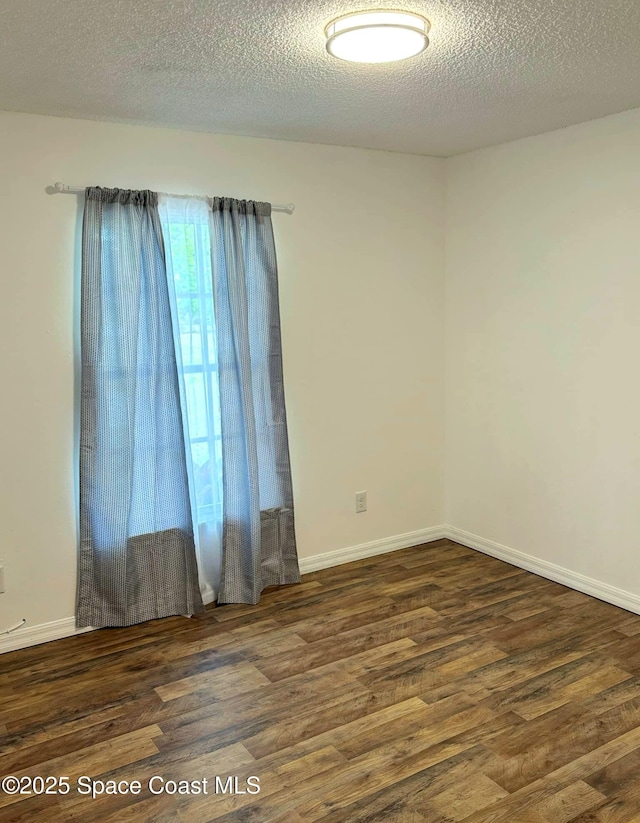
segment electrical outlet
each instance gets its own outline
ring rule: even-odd
[[[3,564],[0,564],[0,594],[4,593],[5,591],[4,574],[4,568]]]
[[[367,511],[367,494],[366,489],[365,491],[357,492],[355,495],[355,505],[356,513],[362,513]]]

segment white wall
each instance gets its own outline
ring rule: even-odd
[[[443,161],[399,154],[0,113],[0,214],[3,290],[0,305],[0,359],[4,392],[0,409],[0,560],[5,563],[6,593],[0,596],[0,630],[26,617],[31,627],[73,615],[76,545],[74,473],[74,302],[77,298],[79,199],[44,193],[50,183],[117,185],[296,202],[294,216],[274,215],[280,272],[285,374],[300,554],[303,558],[441,524],[448,524],[640,596],[640,391],[636,377],[640,332],[640,110]],[[368,489],[369,512],[355,516],[353,492]],[[443,343],[445,215],[446,219],[446,359]]]
[[[538,137],[464,155],[447,162],[446,331],[446,523],[640,596],[640,109]]]
[[[74,475],[74,273],[79,261],[76,241],[78,197],[45,194],[45,187],[58,180],[74,185],[101,185],[223,195],[297,203],[294,216],[273,215],[279,259],[285,376],[300,556],[306,557],[440,524],[443,520],[443,265],[444,161],[382,152],[202,134],[25,115],[0,113],[0,211],[2,275],[0,337],[3,395],[1,407],[0,559],[5,565],[6,593],[0,595],[0,630],[26,617],[30,626],[72,616],[74,607],[76,542]],[[354,514],[354,492],[368,489],[369,511]]]

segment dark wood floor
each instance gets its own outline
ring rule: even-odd
[[[201,619],[174,618],[125,629],[99,631],[0,656],[1,732],[0,776],[69,776],[71,791],[66,795],[0,796],[0,821],[136,821],[205,823],[209,821],[395,823],[543,823],[640,821],[640,618],[445,540],[307,575],[302,585],[267,593],[258,607],[230,606],[210,609]],[[141,781],[141,793],[89,798],[76,792],[79,775],[99,780]],[[147,783],[152,776],[175,781],[208,781],[206,795],[151,795]],[[249,776],[259,777],[260,794],[222,793],[221,788],[247,790]]]

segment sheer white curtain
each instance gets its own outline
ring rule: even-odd
[[[222,451],[218,363],[212,287],[211,256],[210,208],[205,198],[160,195],[159,209],[165,245],[167,273],[176,341],[176,351],[182,399],[187,456],[200,583],[203,601],[209,603],[214,601],[219,590],[222,546]]]

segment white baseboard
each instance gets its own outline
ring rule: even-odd
[[[519,551],[451,526],[440,525],[299,559],[300,570],[303,574],[446,538],[531,572],[640,615],[640,596]],[[77,629],[73,616],[48,623],[23,627],[8,635],[0,635],[0,654],[86,632],[93,629]]]
[[[368,557],[418,545],[445,537],[445,526],[438,526],[365,543],[355,546],[310,557],[300,559],[299,563],[301,572],[306,573]],[[27,625],[8,635],[0,635],[0,654],[90,631],[91,628],[76,629],[74,616],[30,627]],[[214,590],[207,590],[202,593],[204,604],[214,601]]]
[[[300,572],[303,574],[398,550],[407,548],[434,541],[446,537],[445,526],[441,525],[406,533],[316,555],[299,559]]]
[[[640,596],[628,591],[583,575],[566,568],[511,548],[479,536],[451,526],[444,526],[444,536],[458,543],[526,570],[634,613],[640,614]]]
[[[47,623],[30,626],[26,625],[16,630],[10,634],[0,635],[0,654],[59,639],[91,631],[91,628],[76,628],[75,617],[69,617]]]

